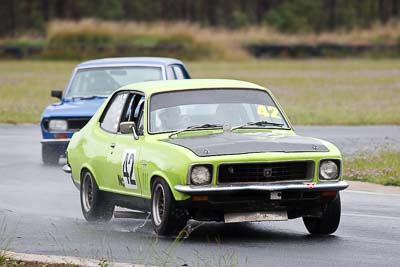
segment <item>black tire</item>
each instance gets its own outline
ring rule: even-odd
[[[104,193],[100,191],[94,178],[92,174],[86,169],[82,174],[80,188],[80,193],[81,207],[84,218],[88,221],[99,221],[106,222],[110,221],[113,215],[115,205],[111,201],[107,199]]]
[[[55,150],[51,146],[42,144],[42,160],[45,165],[54,165],[58,164],[60,156],[60,154]]]
[[[337,229],[339,225],[340,221],[341,213],[341,204],[339,191],[336,196],[332,201],[328,203],[323,206],[321,211],[322,213],[321,217],[303,217],[303,221],[307,229],[310,234],[321,235],[328,235],[334,233]]]
[[[156,178],[152,186],[151,209],[152,221],[155,232],[159,235],[165,235],[174,234],[181,230],[186,226],[188,219],[187,213],[185,210],[177,208],[175,200],[170,189],[168,185],[164,180],[160,178]]]

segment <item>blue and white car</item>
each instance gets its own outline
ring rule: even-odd
[[[44,164],[54,164],[58,163],[60,156],[64,155],[70,139],[75,132],[80,130],[90,119],[107,97],[120,87],[128,84],[145,81],[160,80],[190,79],[189,73],[182,62],[178,60],[170,58],[154,57],[128,57],[124,58],[109,58],[93,60],[84,62],[77,65],[72,74],[71,78],[64,91],[52,90],[50,95],[60,99],[60,102],[52,104],[46,107],[42,115],[40,124],[42,133],[42,159]]]

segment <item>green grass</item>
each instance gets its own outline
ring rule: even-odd
[[[251,81],[267,87],[273,91],[294,124],[331,125],[339,124],[350,125],[373,124],[400,124],[400,61],[394,60],[352,59],[344,60],[275,60],[224,62],[188,62],[187,66],[193,78],[230,78]],[[50,90],[57,88],[63,89],[76,62],[50,61],[0,61],[0,122],[18,123],[25,122],[38,122],[45,106],[57,100],[49,97]]]
[[[5,266],[7,261],[7,259],[5,255],[2,254],[4,253],[0,253],[0,266]]]
[[[63,89],[66,84],[73,69],[74,63],[58,62],[51,62],[31,61],[27,62],[21,61],[0,61],[0,121],[10,123],[33,122],[39,122],[42,110],[49,104],[57,100],[50,97],[50,90],[55,89]]]
[[[348,180],[352,180],[359,181],[375,183],[379,184],[388,185],[400,186],[400,151],[383,151],[373,155],[360,155],[356,157],[345,162],[344,178]]]
[[[242,79],[257,83],[270,88],[294,124],[314,124],[325,125],[344,124],[348,125],[367,124],[400,124],[400,68],[400,62],[393,60],[373,60],[354,59],[350,60],[274,60],[256,61],[241,63],[198,63],[188,65],[194,77],[218,77]]]

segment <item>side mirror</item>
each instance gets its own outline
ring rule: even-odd
[[[120,125],[120,132],[123,134],[130,134],[132,133],[135,140],[138,140],[138,136],[136,130],[136,126],[134,122],[130,121],[128,122],[121,122]]]
[[[61,99],[62,97],[62,91],[58,90],[52,90],[51,93],[51,97],[53,97]]]

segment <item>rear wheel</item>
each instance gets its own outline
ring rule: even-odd
[[[334,233],[337,229],[339,225],[340,221],[341,213],[341,204],[339,192],[338,192],[335,198],[330,202],[326,204],[322,207],[322,213],[321,217],[303,217],[303,221],[306,227],[310,234],[322,235],[326,235]]]
[[[54,165],[58,164],[60,155],[54,148],[48,145],[46,145],[42,144],[42,160],[44,164],[49,165]]]
[[[91,173],[87,170],[83,172],[81,180],[80,191],[81,208],[84,216],[87,221],[102,221],[106,222],[112,219],[114,209],[114,205],[111,201],[107,199],[103,192],[100,191]]]
[[[151,211],[153,225],[155,230],[157,234],[162,235],[166,235],[175,233],[185,227],[188,221],[188,217],[186,211],[176,207],[176,203],[171,191],[168,185],[164,180],[160,178],[156,178],[153,184],[152,188]]]

